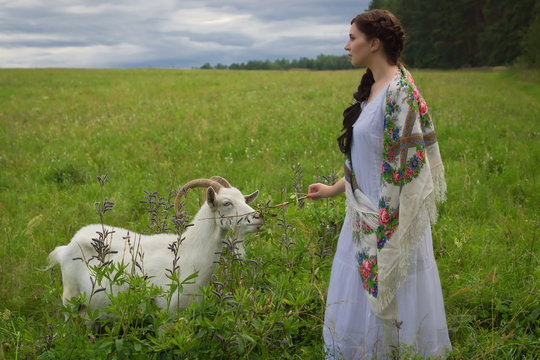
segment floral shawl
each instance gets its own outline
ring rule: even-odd
[[[378,206],[373,203],[359,190],[349,157],[345,162],[345,169],[347,204],[347,212],[353,231],[358,268],[371,308],[376,315],[383,319],[395,319],[397,315],[397,307],[394,300],[398,288],[407,278],[411,253],[422,239],[430,223],[435,223],[437,218],[436,203],[445,200],[446,188],[443,166],[430,113],[410,74],[404,67],[400,66],[399,70],[390,82],[386,92],[386,103],[381,164],[381,186]]]

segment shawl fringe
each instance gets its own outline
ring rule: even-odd
[[[444,176],[444,168],[441,162],[435,168],[431,170],[434,186],[433,190],[424,200],[420,206],[410,225],[404,232],[400,240],[400,252],[402,255],[397,268],[383,279],[379,279],[381,286],[388,291],[379,293],[378,301],[370,301],[370,305],[374,313],[382,318],[386,318],[385,314],[388,307],[396,297],[397,291],[407,279],[410,265],[410,258],[412,253],[420,243],[428,227],[436,223],[438,218],[437,204],[446,201],[446,190],[447,188]]]
[[[441,164],[439,172],[438,184],[435,188],[424,200],[410,225],[404,232],[400,240],[400,252],[402,255],[397,268],[383,279],[379,279],[381,284],[387,291],[379,293],[378,301],[370,301],[371,307],[375,314],[384,318],[384,314],[387,308],[396,297],[397,291],[407,279],[410,265],[410,258],[412,253],[420,243],[427,230],[428,226],[435,224],[438,218],[438,212],[436,204],[446,200],[446,184],[444,180],[444,171]]]

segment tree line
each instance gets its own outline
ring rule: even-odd
[[[441,0],[435,1],[415,0],[372,0],[368,9],[388,9],[399,18],[406,32],[406,42],[402,60],[407,66],[415,68],[460,68],[519,64],[536,67],[540,65],[540,0]],[[281,59],[270,61],[251,60],[245,63],[234,63],[230,65],[217,64],[213,68],[208,62],[200,68],[207,69],[259,70],[287,70],[293,68],[301,68],[315,70],[335,70],[353,68],[347,55],[339,56],[321,54],[315,59],[302,58],[293,60]]]
[[[210,63],[206,63],[200,68],[205,69],[220,69],[243,70],[286,70],[298,68],[300,69],[321,70],[330,70],[351,69],[353,68],[347,55],[338,56],[334,55],[325,55],[321,54],[314,59],[304,57],[290,61],[284,58],[272,61],[268,60],[263,61],[259,60],[251,60],[247,62],[237,63],[233,63],[229,65],[218,64],[212,67]]]

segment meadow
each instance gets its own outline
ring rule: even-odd
[[[266,214],[263,231],[246,239],[247,261],[236,261],[224,256],[202,302],[189,308],[180,317],[170,318],[152,308],[151,295],[144,290],[130,296],[133,303],[117,304],[119,312],[128,309],[138,321],[114,324],[99,333],[92,332],[61,304],[61,277],[59,269],[40,271],[47,263],[47,255],[55,246],[66,244],[81,226],[99,222],[95,202],[112,201],[115,207],[105,215],[105,223],[142,232],[152,227],[147,194],[154,194],[154,213],[165,222],[172,212],[167,205],[171,194],[190,179],[220,175],[247,194],[259,188],[259,204],[274,204],[293,199],[315,181],[331,182],[343,175],[343,159],[335,141],[341,130],[342,111],[351,101],[362,71],[258,71],[143,69],[115,70],[51,69],[2,69],[0,77],[0,359],[181,358],[319,359],[324,356],[322,336],[324,304],[333,254],[344,214],[344,198],[290,205]],[[433,228],[433,239],[453,349],[450,359],[536,359],[540,351],[539,249],[538,236],[540,189],[537,163],[540,159],[540,70],[500,69],[496,70],[411,71],[433,115],[446,173],[448,200],[439,209],[439,221]],[[191,196],[188,207],[192,215],[197,208],[197,196]],[[107,182],[102,187],[95,178],[107,174]]]

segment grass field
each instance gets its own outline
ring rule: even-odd
[[[299,185],[306,193],[308,185],[324,176],[342,175],[342,159],[335,140],[341,127],[341,113],[349,103],[362,73],[358,71],[315,72],[167,70],[151,69],[121,70],[0,70],[0,359],[25,358],[264,358],[322,359],[322,323],[325,295],[335,243],[344,213],[344,198],[290,207],[267,219],[262,233],[247,240],[247,257],[257,261],[253,268],[234,263],[222,263],[215,278],[227,282],[226,289],[209,288],[201,305],[190,307],[179,321],[167,320],[171,331],[164,336],[148,328],[96,335],[74,321],[63,322],[59,268],[52,273],[37,271],[46,264],[47,255],[55,246],[66,243],[81,226],[99,221],[94,204],[105,197],[116,205],[106,216],[106,223],[142,231],[148,226],[148,215],[142,202],[146,191],[167,195],[191,178],[221,175],[246,193],[260,189],[260,201],[275,203],[287,200]],[[534,359],[540,351],[539,251],[538,234],[540,191],[537,164],[540,160],[540,71],[510,69],[494,71],[412,71],[432,113],[446,170],[448,200],[440,209],[439,221],[433,228],[434,243],[455,359]],[[239,306],[227,304],[210,290],[230,292]],[[107,173],[109,178],[102,190],[95,178]],[[191,211],[196,210],[196,201],[191,201]],[[258,296],[248,296],[253,288]]]

